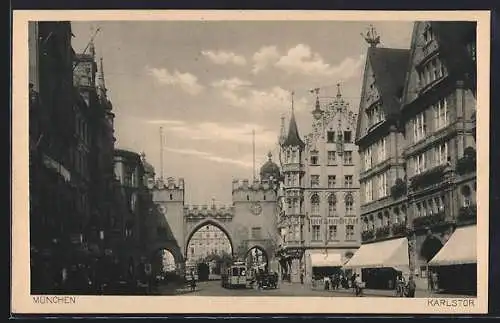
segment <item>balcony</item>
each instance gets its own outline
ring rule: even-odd
[[[416,229],[435,226],[441,224],[445,222],[445,215],[444,211],[440,211],[442,212],[421,217],[418,217],[413,220],[413,225],[415,229]]]
[[[459,222],[476,222],[477,216],[477,206],[475,205],[468,205],[470,206],[465,206],[460,208],[459,211],[458,216],[457,218]]]
[[[365,230],[367,231],[363,231],[361,234],[362,241],[365,242],[371,240],[375,237],[375,233],[374,230]]]
[[[414,176],[410,180],[410,189],[413,191],[420,190],[440,183],[444,180],[444,175],[447,165],[440,165]]]
[[[375,235],[377,239],[379,239],[387,237],[390,235],[391,231],[390,228],[391,230],[390,226],[387,225],[376,229]]]
[[[406,221],[401,223],[394,223],[392,226],[392,233],[394,236],[401,235],[406,235],[407,227]]]

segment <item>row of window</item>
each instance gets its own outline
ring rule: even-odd
[[[310,184],[311,188],[321,188],[320,175],[310,175]],[[352,188],[353,186],[353,175],[344,175],[344,188]],[[336,175],[328,175],[328,183],[327,181],[328,188],[335,188],[336,184]]]
[[[388,187],[387,172],[379,174],[372,178],[370,178],[363,182],[365,202],[369,202],[375,199],[380,199],[388,196],[388,191],[389,191]],[[377,193],[375,197],[373,188],[374,182],[376,186],[376,191]]]
[[[387,157],[386,149],[387,145],[386,146],[387,139],[385,137],[371,145],[366,149],[365,149],[363,153],[364,161],[364,169],[367,170],[376,164],[384,161]]]
[[[434,123],[433,124],[433,129],[430,129],[430,133],[436,131],[448,125],[449,123],[449,107],[448,100],[446,97],[441,99],[431,106],[426,110],[419,113],[411,120],[412,134],[412,142],[416,143],[426,138],[429,129],[427,127],[427,119],[432,115]]]
[[[381,104],[377,103],[372,106],[368,109],[366,111],[367,127],[369,128],[385,120],[385,115]]]
[[[415,203],[414,208],[415,206],[415,217],[423,217],[434,214],[444,211],[445,205],[445,196],[443,195],[439,197],[430,198],[430,199]]]
[[[447,74],[446,68],[439,58],[435,57],[427,62],[421,69],[418,73],[418,82],[421,88],[423,88],[432,83],[446,76]]]
[[[329,241],[333,241],[338,240],[338,226],[336,225],[328,225],[327,230],[327,240]],[[321,225],[312,225],[311,228],[311,241],[321,241]],[[345,240],[348,241],[355,240],[355,230],[354,225],[346,225],[345,228]]]
[[[328,205],[328,216],[335,216],[337,211],[336,204],[337,206],[337,199],[335,194],[330,194],[327,199]],[[311,215],[316,216],[320,215],[320,205],[321,201],[319,195],[315,194],[311,198]],[[346,214],[350,214],[353,212],[354,202],[354,198],[352,194],[347,194],[344,201],[345,209]]]
[[[337,132],[337,141],[335,138],[335,131],[327,131],[327,143],[351,143],[353,142],[352,133],[351,131],[345,131],[342,133],[341,131]]]
[[[444,142],[421,153],[417,155],[412,157],[410,161],[411,165],[411,169],[413,169],[416,174],[420,174],[426,170],[437,166],[446,164],[449,159],[448,146],[448,142]]]
[[[346,150],[342,152],[338,152],[338,155],[341,156],[343,155],[343,164],[346,165],[352,165],[353,163],[353,152],[351,151]],[[321,164],[319,154],[317,150],[314,150],[310,152],[310,165],[315,166],[317,166]],[[337,152],[335,151],[327,151],[327,165],[337,165],[337,157],[336,159]]]

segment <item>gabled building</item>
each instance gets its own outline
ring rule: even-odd
[[[350,268],[361,270],[362,278],[368,288],[392,288],[399,271],[409,266],[408,257],[408,246],[406,236],[407,212],[405,184],[405,161],[403,157],[404,139],[404,127],[399,123],[401,102],[409,56],[409,49],[377,48],[378,42],[372,42],[368,49],[364,72],[355,142],[358,146],[361,158],[360,174],[361,200],[362,245],[348,264]],[[375,253],[379,257],[373,257]]]
[[[475,128],[476,102],[475,23],[463,22],[415,22],[409,51],[377,48],[379,38],[371,31],[365,39],[372,45],[368,50],[360,107],[360,115],[356,138],[362,157],[362,169],[360,175],[362,197],[363,245],[345,267],[362,269],[362,277],[369,287],[394,288],[395,271],[414,279],[419,289],[442,289],[455,292],[476,293],[476,159]]]
[[[286,271],[292,281],[300,281],[301,274],[305,281],[337,273],[345,262],[349,259],[360,244],[359,208],[360,204],[358,172],[359,158],[357,147],[353,141],[357,115],[350,108],[349,103],[342,97],[339,84],[336,99],[320,104],[319,89],[316,89],[316,101],[312,112],[313,131],[305,136],[305,142],[300,137],[293,110],[287,136],[282,135],[281,145],[284,194],[284,210],[281,221],[283,254],[288,254],[289,259]]]
[[[476,173],[475,115],[476,107],[476,75],[475,46],[476,24],[471,22],[417,22],[414,26],[411,44],[409,65],[402,102],[401,121],[405,128],[406,146],[403,153],[406,163],[408,194],[408,213],[410,233],[410,263],[411,271],[420,287],[428,287],[428,276],[438,275],[439,287],[449,290],[475,292],[476,288]]]

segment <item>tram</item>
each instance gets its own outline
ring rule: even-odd
[[[245,263],[241,261],[237,261],[228,266],[229,267],[224,268],[221,274],[221,284],[223,288],[247,288],[247,267]]]

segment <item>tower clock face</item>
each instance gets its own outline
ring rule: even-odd
[[[261,214],[262,210],[262,207],[259,202],[255,202],[250,205],[250,209],[251,211],[254,215],[258,215]]]

